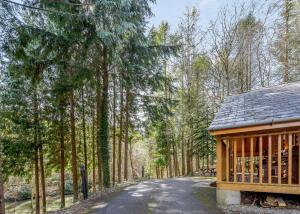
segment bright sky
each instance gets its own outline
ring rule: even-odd
[[[157,26],[159,25],[161,21],[167,21],[171,26],[172,31],[176,30],[180,19],[183,15],[185,11],[186,7],[190,7],[195,6],[200,9],[200,24],[203,26],[207,26],[210,20],[214,19],[217,16],[219,9],[227,5],[231,5],[235,0],[157,0],[157,4],[152,6],[152,10],[155,15],[150,21],[149,25],[152,26],[152,25]]]

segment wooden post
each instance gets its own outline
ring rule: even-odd
[[[217,182],[221,182],[222,180],[222,140],[220,136],[219,136],[217,137],[216,138],[216,142],[217,140],[216,146],[217,146],[216,150],[217,152]]]
[[[245,182],[245,138],[242,138],[242,182]]]
[[[292,147],[293,135],[291,134],[289,134],[288,139],[288,184],[292,184]]]
[[[263,140],[262,136],[260,136],[259,141],[259,154],[260,158],[259,161],[260,159],[259,164],[259,183],[263,184],[261,183],[263,183],[262,179],[263,167],[262,162],[263,164]]]
[[[272,136],[268,136],[268,183],[271,184],[272,182]]]
[[[298,182],[300,185],[300,140],[298,143]]]
[[[226,182],[229,182],[229,148],[230,144],[229,146],[229,140],[225,140],[227,141],[226,144]]]
[[[281,157],[281,148],[282,150],[281,146],[282,148],[281,142],[282,144],[282,136],[280,135],[278,135],[278,184],[281,184],[281,168],[282,164]]]
[[[3,169],[3,146],[0,142],[0,214],[5,214],[5,209],[4,192],[4,186]]]
[[[250,172],[251,170],[250,177],[250,183],[253,183],[254,169],[253,165],[254,159],[253,151],[254,137],[251,137],[250,152],[251,152],[250,157]]]
[[[233,144],[234,142],[234,165],[233,163],[234,171],[234,182],[237,182],[237,139],[234,139]]]

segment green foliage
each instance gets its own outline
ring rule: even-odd
[[[25,186],[21,186],[19,192],[19,199],[22,200],[26,200],[31,199],[32,188],[30,186],[26,185]]]
[[[65,183],[65,193],[66,195],[70,195],[73,194],[73,184],[72,180],[66,180]]]

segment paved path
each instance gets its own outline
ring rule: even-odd
[[[210,214],[208,213],[217,214],[222,212],[216,207],[215,196],[215,188],[208,187],[212,180],[200,178],[177,178],[175,179],[146,181],[134,186],[128,187],[121,193],[112,198],[106,202],[100,202],[92,207],[89,211],[89,213],[94,214],[98,213],[105,214],[153,214],[157,213],[172,214],[182,213],[189,214]]]

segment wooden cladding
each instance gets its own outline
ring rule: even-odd
[[[278,166],[277,171],[278,169],[277,176],[278,184],[281,184],[281,171],[282,173],[281,169],[282,165],[281,154],[281,147],[282,143],[281,139],[281,135],[279,135],[278,138],[278,148],[277,153],[278,157],[277,161],[278,159],[277,164]]]
[[[272,182],[272,136],[268,136],[268,183],[271,184]]]
[[[232,142],[234,143],[233,148],[234,146],[234,161],[233,159],[234,165],[234,182],[238,181],[237,180],[237,141],[236,139]]]
[[[218,171],[220,170],[218,178],[218,182],[234,183],[245,183],[261,185],[300,185],[300,133],[279,133],[267,135],[232,137],[218,139],[217,154],[217,160],[221,158],[217,167]]]
[[[245,182],[245,141],[243,137],[242,142],[242,182]]]

